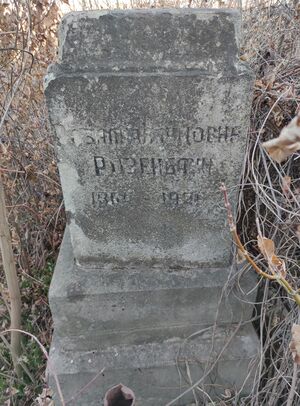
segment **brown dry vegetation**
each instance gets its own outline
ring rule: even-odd
[[[0,100],[0,173],[5,185],[8,218],[11,228],[13,246],[21,288],[23,303],[22,319],[23,328],[36,334],[42,343],[46,345],[50,342],[51,322],[46,296],[51,274],[51,262],[55,260],[57,249],[60,243],[64,225],[64,219],[61,190],[58,178],[53,140],[49,128],[43,93],[43,80],[47,67],[55,57],[57,43],[56,34],[59,12],[57,4],[49,0],[27,2],[21,1],[0,4],[0,85],[1,89]],[[7,400],[9,404],[31,405],[35,395],[36,387],[42,383],[40,377],[44,370],[44,361],[38,349],[30,342],[24,340],[25,347],[23,363],[29,372],[21,383],[12,375],[7,349],[3,341],[0,345],[0,405]],[[1,293],[0,306],[1,329],[9,328],[9,320],[6,285],[1,271],[0,284]]]
[[[52,0],[17,1],[0,5],[0,90],[0,174],[4,181],[15,257],[20,281],[23,301],[23,328],[34,333],[44,346],[49,346],[51,333],[51,319],[47,301],[47,293],[53,266],[61,240],[65,222],[52,136],[49,127],[43,92],[43,80],[47,67],[55,57],[57,24],[60,17],[59,2]],[[272,162],[261,147],[261,142],[278,136],[282,128],[294,117],[300,106],[300,5],[298,0],[283,1],[253,0],[243,4],[243,40],[241,58],[250,64],[256,75],[251,123],[251,129],[242,186],[243,192],[240,196],[239,232],[248,250],[263,268],[264,264],[256,243],[257,232],[255,222],[257,217],[265,236],[273,239],[279,256],[286,261],[289,274],[289,281],[295,288],[300,288],[299,276],[300,198],[300,161],[296,153],[281,165]],[[298,318],[298,309],[282,290],[272,284],[260,284],[260,293],[257,308],[261,316],[255,320],[257,329],[261,334],[261,348],[252,392],[248,398],[238,400],[238,395],[230,392],[222,401],[224,405],[287,405],[294,368],[288,345],[291,335],[291,326]],[[0,403],[8,405],[32,405],[43,384],[45,362],[35,343],[24,339],[24,353],[23,362],[29,371],[21,382],[13,374],[9,354],[5,343],[0,343]],[[184,2],[177,0],[146,1],[128,2],[128,6],[178,6],[182,3],[193,6],[238,6],[240,2],[194,0]],[[1,297],[0,302],[1,330],[9,326],[7,295],[4,278],[0,276]],[[111,6],[109,1],[82,1],[83,8]],[[295,383],[294,405],[300,404],[300,384]],[[287,177],[292,178],[288,188],[283,184]],[[63,0],[65,8],[68,2]]]

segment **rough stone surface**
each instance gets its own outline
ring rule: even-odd
[[[230,237],[224,224],[225,212],[219,187],[221,182],[225,182],[230,190],[238,184],[242,165],[248,125],[252,75],[237,58],[238,27],[237,13],[232,11],[220,12],[209,10],[165,10],[161,11],[143,11],[80,13],[68,15],[62,24],[60,62],[49,72],[46,91],[50,118],[57,135],[59,167],[75,257],[79,264],[92,267],[107,262],[127,263],[132,262],[173,264],[177,266],[198,265],[224,266],[230,262]],[[123,68],[126,61],[130,64],[130,70]],[[131,70],[133,63],[139,71]],[[152,69],[159,56],[156,69]],[[215,67],[209,69],[206,62]]]
[[[252,73],[238,60],[239,14],[235,11],[185,9],[162,10],[72,13],[62,21],[58,63],[50,68],[46,81],[46,93],[50,119],[56,134],[60,173],[69,224],[67,228],[52,282],[49,295],[55,330],[48,368],[53,389],[55,372],[60,382],[65,399],[73,405],[88,406],[99,405],[108,388],[121,382],[136,392],[138,406],[163,406],[203,375],[203,390],[214,396],[229,388],[248,391],[251,384],[249,369],[258,349],[257,338],[250,322],[255,294],[255,275],[242,273],[239,283],[245,294],[244,305],[237,299],[236,273],[230,265],[231,239],[225,224],[226,215],[219,187],[225,181],[235,202],[242,165],[250,110]],[[195,400],[190,391],[177,405],[187,405]],[[210,371],[212,359],[219,361]],[[71,398],[86,385],[78,397]]]
[[[62,348],[60,340],[54,337],[50,354],[50,361],[64,390],[65,401],[71,400],[85,385],[89,385],[71,402],[72,406],[100,406],[107,389],[120,382],[131,388],[135,392],[137,399],[137,406],[163,406],[190,387],[187,369],[193,382],[204,376],[205,369],[212,366],[208,363],[209,355],[221,352],[227,340],[231,339],[230,343],[221,357],[218,363],[204,380],[202,388],[213,397],[222,394],[227,389],[243,388],[240,394],[247,393],[251,385],[251,378],[243,386],[246,376],[254,372],[251,368],[251,362],[257,353],[258,341],[253,329],[249,326],[242,328],[236,333],[234,325],[226,328],[218,328],[214,335],[214,346],[212,346],[212,334],[210,329],[194,335],[190,340],[182,340],[175,337],[160,343],[151,343],[139,345],[123,346],[113,346],[97,351],[66,351]],[[175,405],[187,405],[194,400],[193,392],[190,392]],[[207,396],[202,396],[198,393],[198,398],[207,401]],[[52,373],[49,382],[55,387]]]
[[[155,341],[162,342],[171,337],[185,339],[196,331],[207,328],[216,320],[219,326],[252,319],[252,306],[242,304],[238,298],[237,278],[230,285],[230,268],[213,268],[175,269],[157,268],[144,270],[139,267],[116,268],[111,266],[85,271],[75,265],[68,229],[60,252],[50,290],[50,302],[56,334],[66,350],[74,349],[88,351],[97,350],[110,345],[121,345],[143,344]],[[251,272],[240,276],[239,289],[243,289],[245,302],[254,302],[256,293],[253,287],[256,281],[255,274]]]
[[[161,10],[155,9],[149,10],[103,11],[94,12],[70,13],[64,18],[61,25],[59,57],[60,66],[66,72],[82,72],[94,70],[98,72],[115,72],[126,71],[133,72],[165,70],[170,71],[196,69],[204,74],[211,73],[220,73],[220,71],[237,72],[239,31],[240,31],[240,16],[237,10],[223,10],[167,9]]]

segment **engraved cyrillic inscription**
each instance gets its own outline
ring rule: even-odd
[[[210,175],[214,164],[213,159],[209,158],[190,158],[186,157],[176,158],[139,157],[126,157],[112,160],[102,156],[94,156],[94,167],[96,176],[109,176],[121,174],[124,175],[153,176],[194,176],[200,174]]]
[[[232,143],[236,141],[240,135],[240,128],[236,126],[203,126],[199,125],[191,126],[177,126],[150,128],[143,126],[135,128],[112,128],[96,130],[85,136],[85,144],[90,145],[123,146],[121,145],[150,145],[154,144],[161,145],[165,145],[169,144],[179,146],[187,145],[187,146],[199,143]],[[72,130],[76,132],[79,130]]]

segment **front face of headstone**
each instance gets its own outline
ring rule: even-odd
[[[248,125],[251,76],[248,71],[238,66],[236,13],[226,12],[215,14],[211,11],[187,10],[182,14],[169,10],[162,13],[151,11],[100,13],[91,15],[83,13],[78,17],[68,17],[64,22],[60,58],[61,64],[47,90],[50,117],[58,138],[59,167],[75,256],[80,264],[91,266],[99,261],[120,262],[140,261],[152,263],[167,261],[168,265],[226,265],[230,259],[230,239],[225,227],[225,213],[219,188],[222,181],[230,188],[237,185],[240,177]]]

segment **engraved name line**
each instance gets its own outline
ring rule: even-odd
[[[142,128],[124,128],[120,129],[116,128],[102,129],[98,130],[97,134],[90,135],[86,135],[86,144],[89,145],[99,144],[108,145],[129,145],[133,144],[144,145],[158,144],[163,145],[170,143],[172,143],[178,146],[185,145],[191,145],[197,143],[205,142],[209,143],[218,142],[232,143],[239,139],[240,127],[222,126],[215,127],[213,126],[208,126],[203,128],[200,126],[190,127],[186,127]]]
[[[214,164],[213,160],[210,158],[187,158],[183,157],[179,158],[165,158],[167,159],[151,157],[149,158],[140,157],[142,158],[129,157],[119,158],[114,160],[101,156],[94,156],[94,167],[96,176],[107,176],[120,174],[129,175],[153,176],[184,175],[184,176],[200,174],[210,175]]]

